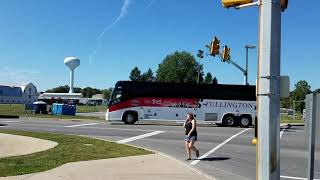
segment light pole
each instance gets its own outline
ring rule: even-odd
[[[198,71],[198,75],[197,82],[199,85],[200,81],[200,61],[204,56],[203,55],[204,51],[200,50],[198,50],[198,52],[197,57],[199,58]]]
[[[245,85],[246,85],[250,84],[248,82],[248,49],[255,49],[256,47],[252,45],[245,45],[246,51],[246,71],[244,75],[245,75],[245,83],[244,81]]]

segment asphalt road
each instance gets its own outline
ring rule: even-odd
[[[154,150],[166,154],[210,175],[215,178],[230,180],[255,179],[255,168],[256,162],[255,153],[256,151],[255,146],[251,145],[251,141],[254,134],[254,129],[232,128],[210,126],[202,127],[198,127],[199,137],[196,145],[200,150],[201,155],[204,155],[201,160],[185,161],[186,157],[184,141],[184,130],[181,126],[149,124],[127,125],[120,123],[113,123],[101,121],[93,121],[79,122],[51,120],[35,120],[13,119],[0,119],[0,129],[11,129],[33,131],[39,131],[59,133],[81,135],[121,142]],[[304,137],[304,126],[293,126],[284,130],[281,139],[281,179],[302,179],[306,177],[307,163],[307,147]],[[320,163],[319,148],[317,148],[315,160],[315,177],[320,180]]]

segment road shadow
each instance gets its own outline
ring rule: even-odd
[[[7,124],[1,124],[0,122],[0,126],[7,126]]]
[[[228,157],[208,157],[206,158],[200,159],[200,161],[223,161],[231,159]]]

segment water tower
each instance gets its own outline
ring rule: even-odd
[[[70,88],[69,93],[73,93],[74,75],[74,71],[76,67],[77,68],[80,64],[80,60],[78,58],[74,57],[68,57],[64,59],[64,64],[70,68]]]

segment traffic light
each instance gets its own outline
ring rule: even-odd
[[[198,52],[197,57],[201,58],[205,57],[203,55],[204,51],[200,50],[198,50]]]
[[[214,37],[213,41],[211,43],[209,48],[210,52],[210,55],[215,56],[216,54],[220,54],[219,53],[220,44],[219,46],[220,41],[216,38],[218,37]]]
[[[287,9],[288,4],[288,0],[280,0],[281,11],[284,12],[285,10],[286,9]]]
[[[245,4],[251,3],[254,1],[252,0],[221,0],[222,4],[222,6],[226,8],[233,7]]]
[[[228,46],[226,44],[223,49],[222,55],[222,59],[224,63],[225,62],[229,60],[230,58],[230,48],[226,47]]]

